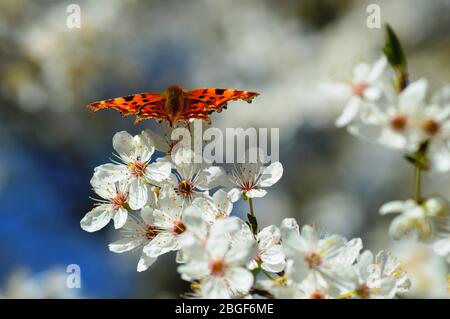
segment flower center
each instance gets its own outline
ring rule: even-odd
[[[222,276],[225,274],[226,268],[226,264],[222,261],[224,260],[216,260],[211,262],[210,261],[209,267],[211,275],[216,276]]]
[[[172,230],[175,234],[181,234],[186,230],[186,226],[185,225],[181,220],[177,220],[173,225]]]
[[[321,256],[318,254],[314,252],[310,252],[305,255],[305,260],[307,263],[310,269],[316,269],[321,265],[322,261]]]
[[[353,91],[354,95],[361,97],[362,97],[364,93],[368,87],[368,84],[363,82],[362,83],[358,83],[353,86]]]
[[[227,214],[226,213],[221,211],[217,211],[215,214],[215,218],[216,220],[221,219],[223,219],[227,217]]]
[[[124,208],[127,204],[127,196],[124,194],[120,193],[116,195],[116,196],[112,201],[112,203],[115,209],[117,209]]]
[[[184,179],[179,182],[178,189],[181,194],[186,197],[190,195],[194,192],[195,187],[193,181]]]
[[[128,165],[131,173],[135,176],[139,177],[144,175],[145,174],[145,170],[147,166],[147,164],[139,161],[135,161],[137,162],[129,163]]]
[[[356,292],[361,298],[366,299],[370,297],[370,288],[366,285],[368,284],[364,284],[360,286]]]
[[[439,123],[434,120],[430,119],[429,119],[422,124],[422,129],[428,134],[432,136],[436,135],[439,131],[440,130],[440,126]]]
[[[252,181],[247,181],[243,182],[241,186],[241,190],[244,192],[247,192],[254,189],[255,187],[255,183]]]
[[[146,238],[150,240],[154,239],[159,232],[159,231],[156,226],[150,225],[147,227],[146,234]]]
[[[398,131],[402,131],[406,126],[407,122],[407,118],[403,115],[400,114],[395,116],[390,119],[390,126],[393,130]]]
[[[312,292],[309,297],[311,299],[325,299],[325,294],[319,290],[315,290],[317,291]]]

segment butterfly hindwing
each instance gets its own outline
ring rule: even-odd
[[[239,100],[243,100],[249,102],[255,97],[260,94],[255,92],[243,91],[230,89],[212,88],[202,88],[193,90],[187,92],[186,99],[193,101],[192,105],[197,105],[199,101],[205,103],[205,112],[210,113],[213,111],[220,112],[226,106],[229,101]]]
[[[200,119],[206,121],[209,125],[210,121],[209,118],[209,114],[213,112],[207,109],[207,105],[204,101],[194,99],[190,99],[186,101],[188,106],[182,116],[183,120],[187,121],[191,119]]]
[[[106,108],[112,108],[117,110],[123,114],[123,116],[136,115],[138,122],[140,119],[153,118],[162,120],[166,119],[164,108],[165,98],[163,94],[155,93],[142,93],[140,94],[135,94],[102,101],[95,102],[88,105],[89,108],[96,112],[97,111]]]

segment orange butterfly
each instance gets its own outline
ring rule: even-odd
[[[118,110],[125,116],[136,115],[136,123],[143,119],[155,118],[159,121],[167,120],[172,127],[176,127],[179,123],[183,123],[187,124],[190,119],[201,119],[210,124],[209,114],[213,112],[221,112],[224,107],[226,110],[227,102],[235,100],[244,100],[250,103],[253,98],[259,95],[259,93],[229,89],[211,88],[203,88],[186,91],[176,85],[172,85],[162,93],[147,93],[137,94],[96,102],[87,106],[95,112],[101,109],[108,108],[112,108]]]

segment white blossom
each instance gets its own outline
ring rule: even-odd
[[[339,291],[335,288],[318,281],[314,276],[309,276],[297,282],[289,275],[293,273],[293,260],[287,260],[286,265],[286,271],[284,275],[274,280],[269,279],[259,280],[257,283],[257,287],[267,291],[276,298],[281,299],[331,299],[335,298],[339,295]]]
[[[179,249],[178,241],[179,235],[185,231],[186,227],[182,219],[182,205],[180,200],[176,194],[172,193],[168,190],[161,192],[157,208],[144,207],[141,211],[141,218],[130,218],[124,226],[124,238],[109,245],[110,250],[117,253],[120,253],[141,247],[143,247],[141,259],[138,264],[138,271],[144,271],[154,263],[160,255]]]
[[[208,196],[208,190],[219,185],[221,180],[225,174],[224,170],[220,167],[214,166],[204,163],[195,163],[195,154],[191,149],[180,147],[171,156],[176,171],[172,173],[168,182],[171,186],[183,199],[186,204],[191,204],[196,198]]]
[[[400,294],[408,292],[411,285],[411,282],[406,272],[403,268],[400,262],[389,253],[385,251],[380,251],[375,257],[374,263],[369,267],[368,271],[371,273],[372,279],[376,280],[380,280],[383,278],[392,278],[395,282],[395,295]]]
[[[113,138],[113,147],[118,154],[117,156],[121,161],[114,164],[106,164],[96,167],[93,178],[99,183],[112,183],[123,180],[127,181],[130,186],[129,191],[129,204],[132,209],[140,209],[146,204],[148,197],[148,184],[157,184],[168,178],[171,170],[170,162],[158,160],[155,162],[151,163],[151,159],[154,149],[152,142],[145,133],[133,137],[128,132],[117,132]]]
[[[128,186],[127,181],[121,181],[111,184],[98,183],[95,179],[91,180],[91,184],[96,194],[103,198],[102,200],[98,200],[98,205],[93,208],[90,212],[88,212],[80,222],[81,228],[86,231],[91,232],[97,231],[106,226],[112,218],[114,221],[114,225],[116,229],[123,227],[127,219],[129,207],[128,200]]]
[[[349,292],[343,294],[342,297],[350,298],[375,299],[391,299],[395,296],[396,290],[396,280],[389,276],[384,276],[378,273],[373,273],[373,254],[369,251],[364,251],[358,258],[357,262],[349,272],[348,281],[343,285],[351,287]]]
[[[371,113],[365,120],[354,123],[349,128],[351,133],[386,146],[404,151],[409,154],[418,151],[421,145],[427,143],[427,154],[430,161],[430,168],[437,172],[445,172],[450,170],[450,86],[446,86],[434,94],[429,103],[426,99],[427,82],[424,78],[408,85],[399,95],[387,95],[385,99],[381,99],[377,105],[371,108]]]
[[[436,223],[439,223],[450,214],[448,202],[441,198],[426,198],[422,203],[418,204],[415,200],[411,199],[404,201],[394,201],[384,204],[379,211],[381,215],[396,213],[400,213],[400,215],[394,218],[389,227],[389,232],[394,238],[398,239],[413,231],[415,232],[420,239],[427,239],[432,238],[435,233]]]
[[[253,274],[244,266],[252,259],[254,241],[233,241],[232,233],[239,230],[241,226],[237,218],[229,217],[231,218],[218,220],[214,225],[212,225],[206,240],[193,243],[183,249],[188,260],[186,264],[179,266],[178,270],[181,274],[182,278],[189,281],[195,281],[204,298],[232,298],[245,296],[249,291],[253,284]],[[225,228],[230,232],[223,232]]]
[[[242,194],[246,198],[252,198],[263,197],[268,193],[264,188],[270,187],[279,181],[283,173],[283,165],[279,162],[274,162],[267,166],[263,166],[263,159],[259,150],[258,151],[258,158],[252,163],[247,155],[251,152],[247,150],[246,157],[247,161],[239,165],[235,165],[228,177],[229,177],[227,185],[230,187],[229,194],[233,202],[237,201]]]
[[[252,262],[249,267],[250,269],[254,269],[258,267],[258,263],[265,271],[271,272],[278,273],[284,270],[286,262],[284,253],[283,248],[281,244],[281,234],[279,228],[273,225],[264,228],[256,235],[257,247],[257,254],[255,258]]]
[[[231,213],[233,208],[233,204],[230,197],[226,191],[219,189],[210,197],[199,197],[194,200],[192,204],[193,207],[202,212],[202,216],[205,221],[212,224],[218,219],[225,218],[229,217]]]
[[[296,282],[300,282],[312,274],[321,286],[333,286],[338,287],[341,283],[341,279],[342,271],[349,267],[356,259],[362,247],[360,238],[348,241],[341,236],[335,235],[328,236],[321,238],[317,232],[311,226],[307,225],[303,226],[300,234],[298,225],[295,220],[291,218],[283,219],[281,227],[282,242],[287,258],[294,260],[289,276]]]
[[[348,125],[360,113],[367,102],[377,101],[382,94],[382,87],[379,80],[387,64],[387,59],[383,56],[372,65],[364,63],[359,63],[354,67],[352,80],[348,83],[331,83],[322,85],[323,90],[335,97],[345,99],[348,101],[342,113],[336,121],[336,126],[341,127]]]

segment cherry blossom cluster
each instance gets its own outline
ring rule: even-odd
[[[432,94],[428,93],[428,83],[425,78],[410,82],[406,59],[398,39],[391,29],[387,26],[387,38],[383,56],[373,64],[361,63],[354,66],[352,79],[345,83],[327,83],[322,86],[331,96],[347,100],[347,104],[335,124],[339,127],[346,127],[350,133],[367,141],[401,151],[405,157],[414,167],[414,191],[413,198],[388,202],[379,209],[380,215],[399,213],[390,224],[389,233],[396,239],[407,236],[434,243],[435,252],[450,261],[450,206],[447,200],[438,195],[423,196],[421,190],[421,172],[428,171],[431,176],[448,174],[450,170],[450,85],[445,85]]]
[[[293,218],[284,219],[280,226],[271,225],[260,229],[252,201],[267,195],[267,189],[279,181],[283,173],[283,165],[277,161],[266,165],[260,155],[257,162],[245,162],[235,165],[229,172],[220,166],[194,162],[195,155],[191,149],[169,138],[170,132],[162,135],[146,130],[134,137],[126,132],[117,132],[113,138],[115,161],[96,167],[90,184],[99,199],[94,207],[80,222],[83,229],[89,232],[99,231],[111,221],[123,237],[108,246],[115,254],[139,249],[142,253],[137,265],[137,271],[147,270],[161,255],[176,251],[176,261],[181,278],[191,283],[192,291],[186,293],[185,297],[196,298],[247,298],[256,296],[270,298],[393,298],[409,289],[410,282],[399,262],[389,254],[383,251],[374,256],[370,251],[362,251],[361,238],[348,240],[341,236],[320,233],[308,224],[300,228]],[[234,215],[233,206],[240,200],[248,203],[249,211],[246,221]]]

